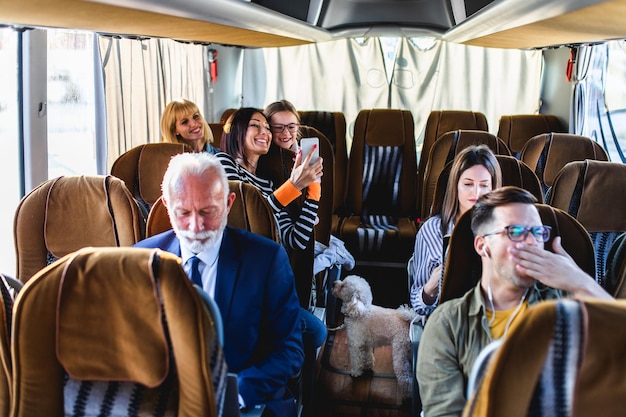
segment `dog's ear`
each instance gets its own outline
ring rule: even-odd
[[[348,303],[344,303],[345,310],[344,312],[347,316],[352,317],[360,317],[367,311],[367,307],[363,302],[357,295],[358,294],[354,294]]]

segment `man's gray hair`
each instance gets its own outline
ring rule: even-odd
[[[182,189],[182,181],[187,177],[199,177],[208,171],[212,171],[216,173],[223,183],[224,195],[225,203],[229,194],[229,185],[226,173],[218,158],[211,154],[204,152],[194,153],[186,152],[172,157],[165,172],[161,186],[163,196],[166,201],[170,203],[172,194],[179,193]]]

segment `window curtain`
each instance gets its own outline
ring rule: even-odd
[[[114,161],[123,153],[136,146],[147,143],[160,142],[161,138],[159,123],[162,111],[171,100],[181,97],[194,101],[205,114],[209,114],[209,83],[205,50],[205,46],[187,44],[165,39],[130,39],[99,36],[98,41],[103,71],[105,94],[107,145],[107,173]]]
[[[487,119],[490,133],[497,134],[500,115],[525,114],[539,113],[542,69],[542,51],[529,51],[508,49],[485,48],[445,42],[438,61],[439,75],[435,81],[437,85],[431,110],[470,110],[484,113]]]
[[[574,123],[574,133],[589,137],[598,142],[607,152],[611,161],[626,162],[623,147],[619,141],[620,132],[616,130],[620,124],[617,119],[623,119],[622,115],[626,106],[626,101],[623,96],[624,72],[624,63],[626,59],[626,48],[623,41],[613,41],[607,43],[589,46],[582,46],[578,48],[575,70],[575,84],[572,103],[572,119]]]
[[[471,110],[485,113],[488,120],[490,131],[496,134],[500,115],[508,114],[537,113],[540,105],[542,58],[540,51],[506,50],[468,46],[438,41],[429,49],[420,48],[408,39],[402,39],[395,55],[391,82],[387,81],[383,52],[377,38],[370,38],[360,42],[354,39],[333,41],[305,46],[248,50],[244,57],[244,102],[249,106],[263,107],[276,99],[289,99],[300,110],[342,111],[346,117],[350,137],[355,118],[360,110],[379,107],[411,110],[416,124],[416,142],[421,143],[427,117],[432,110]]]
[[[268,48],[245,51],[243,70],[243,105],[262,108],[274,101],[284,99],[291,101],[298,110],[318,110],[344,112],[350,133],[359,110],[371,108],[388,108],[389,88],[380,44],[376,38],[370,38],[360,42],[354,39],[346,39],[296,47]]]

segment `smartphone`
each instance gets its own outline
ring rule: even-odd
[[[316,162],[319,157],[319,138],[315,137],[309,138],[302,138],[300,142],[302,153],[302,159],[306,158],[311,151],[315,145],[317,145],[314,150],[314,153],[311,159],[310,164]]]

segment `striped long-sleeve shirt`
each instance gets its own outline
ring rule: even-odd
[[[441,216],[435,215],[424,222],[420,228],[416,237],[415,246],[413,256],[413,280],[410,293],[410,300],[413,307],[418,314],[429,316],[438,304],[438,297],[432,305],[426,304],[423,299],[423,290],[424,286],[429,279],[434,269],[443,263],[443,236],[441,230]],[[448,232],[451,232],[452,226],[450,224]]]
[[[312,236],[319,206],[317,200],[305,199],[304,204],[297,218],[293,220],[285,208],[276,198],[273,193],[275,188],[274,184],[269,180],[260,178],[251,173],[239,164],[228,154],[219,151],[216,156],[224,167],[229,180],[238,180],[255,186],[267,200],[274,213],[282,245],[291,249],[305,249]]]

